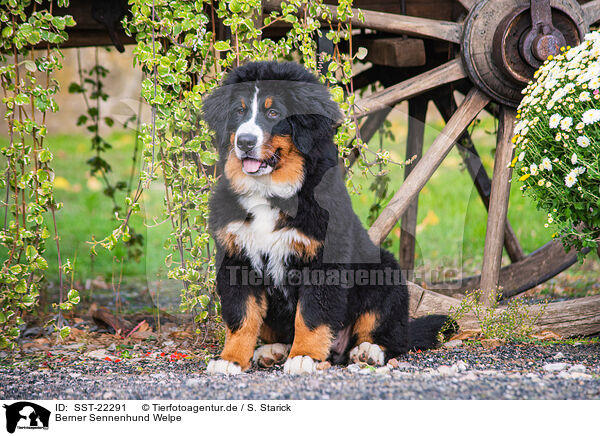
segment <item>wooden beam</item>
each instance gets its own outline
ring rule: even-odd
[[[440,66],[377,92],[363,99],[359,100],[356,104],[357,109],[356,114],[359,118],[368,114],[394,105],[401,101],[414,97],[438,87],[461,79],[467,77],[459,57]]]
[[[354,46],[361,46],[366,48],[368,52],[364,60],[377,65],[381,65],[393,67],[413,67],[426,65],[426,57],[424,43],[424,39],[406,38],[397,37],[395,38],[380,38],[374,39],[356,40]]]
[[[594,24],[600,20],[600,0],[595,0],[587,3],[582,6],[586,24],[590,26]]]
[[[369,236],[375,244],[379,245],[389,233],[397,221],[404,213],[410,204],[427,182],[449,152],[457,139],[489,101],[489,97],[473,87],[455,113],[434,141],[426,153],[406,179],[403,184],[373,224],[369,230]]]
[[[482,302],[486,304],[490,304],[498,287],[501,266],[505,227],[510,191],[510,179],[512,172],[510,165],[513,154],[513,147],[511,141],[515,116],[515,111],[504,106],[500,112],[500,116],[497,137],[497,143],[488,216],[481,280]]]
[[[409,111],[408,130],[406,152],[406,161],[413,159],[411,163],[405,166],[405,179],[409,176],[411,172],[416,166],[422,154],[426,115],[427,112],[428,100],[418,97],[408,101]],[[401,229],[399,253],[399,261],[401,268],[406,274],[408,280],[412,280],[414,275],[415,256],[416,234],[418,207],[418,194],[409,205],[401,220]]]
[[[365,28],[398,34],[436,39],[452,42],[458,44],[460,43],[462,32],[462,25],[454,22],[438,20],[395,14],[365,10],[361,10],[353,8],[350,22],[354,28]],[[265,11],[277,11],[281,9],[281,0],[269,0],[264,2]],[[329,5],[322,6],[330,11],[333,23],[339,22],[337,15],[337,6]],[[364,21],[359,19],[360,13],[364,17]]]
[[[600,333],[600,294],[587,297],[564,301],[555,302],[547,304],[528,305],[529,314],[533,317],[539,316],[534,327],[534,332],[549,330],[563,337],[573,337],[594,335]],[[409,300],[409,315],[413,318],[434,314],[448,314],[458,307],[460,300],[451,297],[445,296],[426,290],[411,282],[408,282]],[[477,317],[471,311],[458,320],[460,329],[476,329],[480,327]],[[502,312],[505,308],[499,308],[496,312]]]

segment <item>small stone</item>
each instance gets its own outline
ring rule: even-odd
[[[437,372],[441,375],[448,376],[455,375],[457,372],[456,368],[451,367],[446,365],[442,365],[437,368]]]
[[[111,352],[115,352],[116,350],[116,345],[115,343],[111,343],[107,349],[107,351]]]
[[[567,367],[566,363],[561,362],[559,363],[549,363],[543,366],[544,371],[554,372],[558,372],[562,371]]]
[[[194,388],[198,387],[202,384],[200,379],[196,378],[190,378],[192,379],[188,379],[185,384],[187,387]]]
[[[93,350],[86,353],[85,356],[89,358],[101,360],[105,360],[106,356],[107,357],[111,359],[115,357],[108,354],[107,350],[103,349],[99,349],[97,350]]]
[[[386,366],[384,366],[377,368],[375,371],[376,374],[380,375],[384,375],[389,374],[391,370],[390,368]]]
[[[464,375],[463,380],[471,380],[469,381],[475,380],[477,379],[477,375],[473,372],[469,372]]]
[[[407,362],[399,362],[397,368],[398,369],[403,370],[407,370],[412,369],[415,367]]]
[[[358,374],[365,375],[372,374],[373,372],[372,368],[363,368],[358,371]]]
[[[573,373],[585,373],[587,372],[587,368],[584,365],[580,364],[574,364],[576,365],[572,365],[568,370],[568,372]]]
[[[392,358],[388,360],[387,365],[393,368],[398,368],[399,364],[398,360],[394,358]]]
[[[459,361],[452,365],[452,367],[456,369],[459,372],[466,371],[468,367],[468,364],[462,360],[459,360]]]
[[[562,359],[565,357],[563,353],[561,352],[559,352],[555,354],[553,358],[557,360]]]
[[[114,399],[116,398],[116,394],[114,392],[110,391],[103,393],[103,399],[105,400]]]
[[[361,368],[360,367],[358,364],[351,364],[346,367],[346,369],[349,371],[353,373],[359,372]]]
[[[443,346],[446,348],[455,348],[463,345],[463,341],[459,339],[455,339],[457,340],[452,340],[444,343]]]

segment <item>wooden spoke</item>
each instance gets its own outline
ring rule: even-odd
[[[489,210],[489,206],[491,189],[491,181],[484,167],[480,157],[476,149],[468,132],[465,132],[457,142],[457,148],[470,175],[486,209]],[[517,262],[525,257],[523,250],[510,223],[507,218],[505,223],[504,238],[504,245],[512,262]],[[435,100],[436,107],[446,122],[451,118],[453,109],[456,105],[454,101],[454,97],[449,93],[449,101],[444,98],[439,98]]]
[[[406,160],[415,159],[409,164],[405,166],[405,180],[417,164],[422,154],[425,124],[428,102],[425,98],[417,98],[409,100],[409,113],[406,155]],[[415,259],[416,232],[418,208],[418,193],[402,216],[401,225],[399,260],[402,270],[406,272],[408,281],[413,279]]]
[[[594,0],[587,3],[582,6],[583,11],[585,19],[587,26],[591,26],[600,20],[600,0]]]
[[[514,119],[516,114],[513,109],[503,107],[500,113],[497,145],[491,191],[484,251],[481,282],[482,296],[482,302],[489,304],[493,299],[494,294],[498,287],[504,237],[504,233],[510,190],[510,179],[512,172],[510,165],[513,155],[512,136]]]
[[[456,43],[460,43],[462,31],[462,25],[454,22],[429,19],[397,14],[364,10],[360,11],[365,20],[359,20],[359,10],[352,8],[352,12],[351,23],[354,28],[365,28],[398,34],[436,39]],[[263,2],[263,6],[266,11],[280,10],[281,0],[267,0]],[[332,18],[332,22],[337,23],[337,7],[332,5],[322,5],[329,10]]]
[[[478,0],[458,0],[459,3],[468,11],[476,4]]]
[[[434,141],[427,152],[411,172],[397,192],[369,230],[369,235],[375,244],[379,245],[388,234],[398,220],[402,216],[418,193],[425,185],[431,176],[439,166],[458,138],[489,101],[489,97],[473,87],[455,113]]]
[[[357,102],[357,117],[361,117],[374,112],[396,104],[401,101],[411,98],[445,84],[459,80],[466,77],[466,73],[463,69],[461,60],[457,58],[438,67],[403,81],[371,95]]]

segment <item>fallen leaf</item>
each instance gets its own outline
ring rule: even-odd
[[[466,339],[478,337],[480,335],[481,331],[480,329],[466,329],[453,336],[452,336],[450,340],[464,340]]]

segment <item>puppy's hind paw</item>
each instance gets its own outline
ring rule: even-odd
[[[292,375],[310,374],[315,372],[317,369],[317,363],[309,356],[303,356],[299,355],[291,358],[288,358],[284,365],[284,373]]]
[[[366,342],[362,342],[359,346],[355,347],[350,351],[349,356],[350,360],[355,363],[363,362],[371,365],[382,366],[384,363],[384,353],[379,345]]]
[[[221,359],[216,360],[211,360],[208,364],[206,372],[208,374],[216,374],[233,375],[237,375],[242,373],[241,367],[237,363]]]
[[[255,350],[253,358],[253,362],[258,366],[264,368],[269,368],[276,364],[279,364],[283,362],[289,353],[291,345],[277,343],[273,344],[268,344],[260,347]]]

